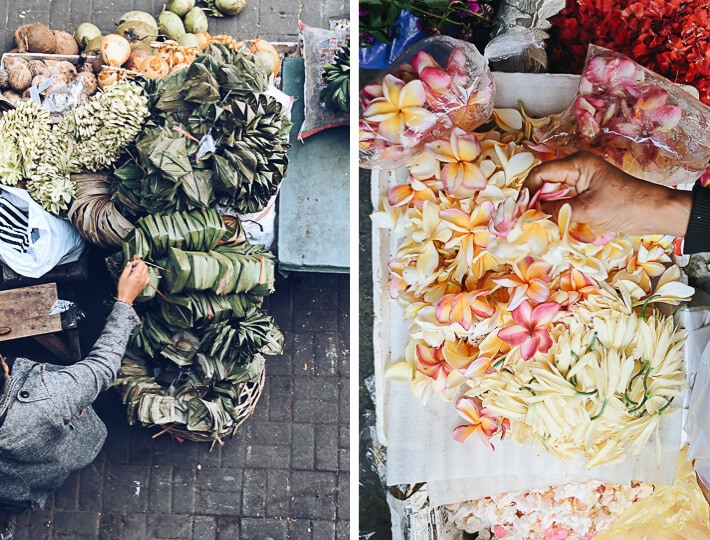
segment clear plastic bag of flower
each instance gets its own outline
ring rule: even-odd
[[[710,158],[710,108],[667,79],[641,66],[623,54],[595,45],[590,45],[575,100],[546,131],[542,141],[558,149],[583,149],[593,152],[632,175],[653,182],[671,186],[695,181],[705,170]]]
[[[364,87],[360,94],[360,116],[359,133],[360,167],[391,170],[403,166],[422,150],[427,142],[447,138],[456,127],[468,132],[489,120],[493,109],[494,85],[487,60],[473,44],[445,36],[436,36],[422,41],[412,46],[375,80]]]

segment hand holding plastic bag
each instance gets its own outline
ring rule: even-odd
[[[360,131],[360,165],[365,168],[395,169],[404,165],[423,149],[427,142],[448,138],[457,126],[468,133],[489,119],[493,109],[494,85],[486,58],[472,44],[445,36],[436,36],[416,44],[395,61],[375,82],[364,87],[360,95],[361,108]]]
[[[602,157],[631,175],[660,184],[671,186],[695,181],[704,171],[710,158],[710,108],[668,80],[638,64],[622,54],[590,44],[575,100],[548,129],[541,141],[559,149],[587,150]]]

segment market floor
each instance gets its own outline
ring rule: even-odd
[[[7,530],[13,540],[154,539],[344,539],[349,537],[349,408],[348,399],[349,337],[349,275],[293,273],[277,280],[277,289],[265,306],[286,336],[284,355],[267,358],[265,390],[254,412],[233,438],[210,450],[209,443],[179,442],[166,434],[154,437],[160,430],[129,426],[118,393],[109,389],[99,399],[95,407],[108,427],[108,440],[92,465],[72,474],[48,502],[46,508],[24,513]],[[60,297],[75,300],[89,315],[80,328],[83,342],[92,342],[101,325],[104,308],[112,283],[100,275],[91,287],[70,285],[60,287]],[[25,348],[34,356],[48,354],[24,340],[17,340],[14,347]]]

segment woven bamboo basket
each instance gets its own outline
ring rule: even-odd
[[[192,431],[187,429],[183,426],[179,427],[175,425],[154,425],[161,430],[152,436],[154,438],[167,433],[177,440],[181,441],[186,440],[194,442],[204,442],[223,444],[223,439],[227,437],[233,437],[241,425],[252,415],[261,396],[265,383],[265,368],[260,373],[258,380],[239,383],[239,387],[238,402],[236,406],[237,416],[232,423],[225,431],[221,437],[214,437],[198,431]]]

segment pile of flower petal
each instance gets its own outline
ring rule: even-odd
[[[382,209],[372,216],[377,225],[390,228],[399,245],[390,265],[390,296],[400,303],[410,327],[404,359],[388,367],[388,378],[409,381],[413,392],[425,402],[434,394],[452,403],[465,422],[452,433],[459,442],[476,433],[492,448],[491,439],[510,430],[516,442],[537,442],[562,459],[586,458],[585,467],[621,462],[638,453],[658,427],[661,416],[677,408],[685,380],[682,368],[684,334],[676,330],[671,316],[661,313],[662,304],[677,304],[691,296],[693,289],[680,282],[680,269],[670,259],[672,238],[659,236],[638,238],[619,235],[599,235],[587,225],[575,223],[569,205],[563,205],[556,219],[540,210],[538,200],[562,198],[567,194],[556,185],[546,185],[532,198],[520,187],[532,166],[556,155],[551,149],[534,141],[547,120],[533,120],[513,109],[493,111],[497,126],[488,131],[468,132],[455,128],[448,139],[430,142],[409,164],[409,181],[392,187]]]
[[[634,503],[647,498],[655,492],[653,484],[642,482],[634,482],[624,485],[606,482],[590,481],[550,487],[545,489],[514,492],[451,505],[446,508],[457,527],[469,533],[478,533],[479,540],[488,540],[492,538],[537,538],[549,540],[589,540],[598,533],[607,529]]]

